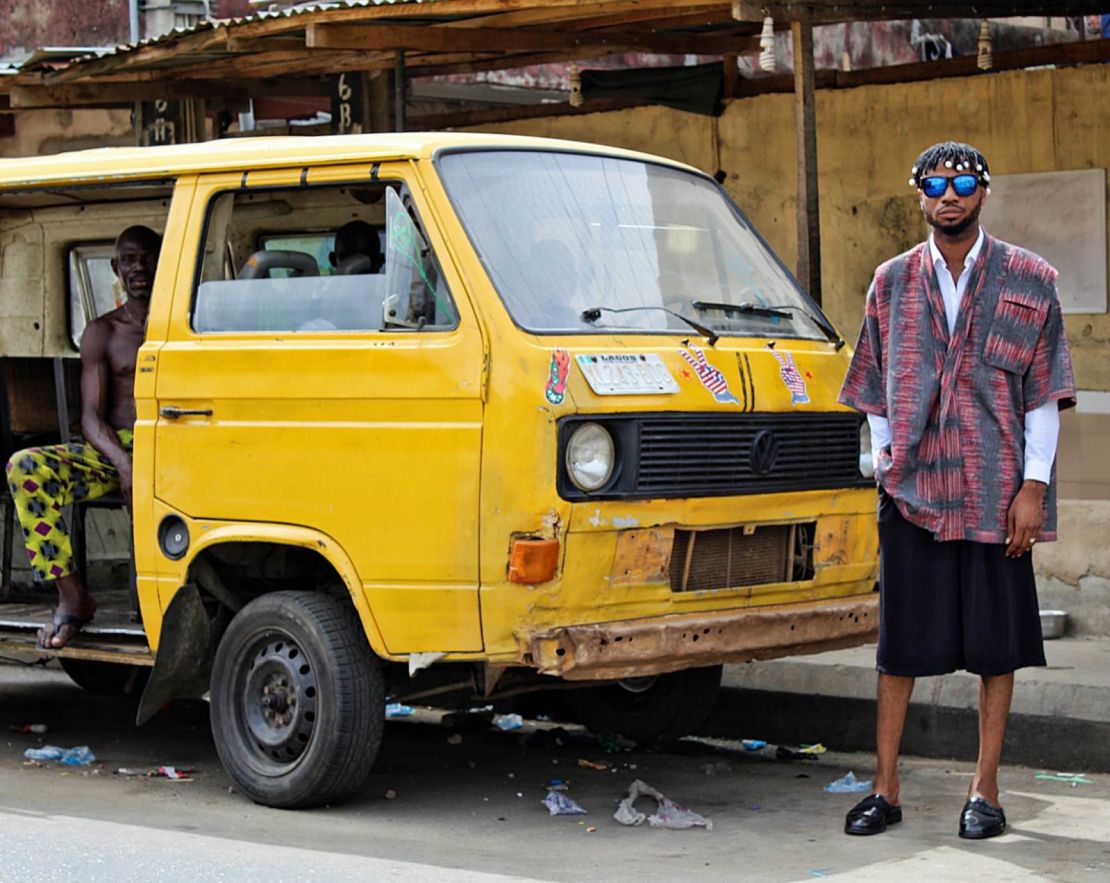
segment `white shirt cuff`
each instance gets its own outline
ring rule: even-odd
[[[1057,402],[1051,401],[1032,411],[1026,413],[1024,420],[1024,439],[1025,443],[1024,466],[1024,478],[1049,483],[1051,478],[1052,465],[1055,459],[1059,430],[1060,420]]]
[[[1052,462],[1034,458],[1027,458],[1024,467],[1024,480],[1035,480],[1046,484],[1050,484],[1052,466]]]

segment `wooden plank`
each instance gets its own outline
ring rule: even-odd
[[[1105,3],[1098,0],[1061,0],[1057,2],[1042,0],[977,0],[973,5],[927,0],[797,0],[741,0],[741,15],[744,20],[758,21],[768,14],[777,20],[797,21],[808,18],[814,25],[852,21],[903,20],[922,18],[985,18],[1019,16],[1070,16],[1105,12]]]
[[[980,75],[984,73],[977,69],[975,55],[956,58],[866,69],[848,72],[829,70],[815,71],[816,88],[853,88],[872,85],[885,85],[934,79]],[[1046,65],[1067,65],[1110,62],[1110,39],[1098,39],[1037,47],[995,54],[993,72]],[[764,94],[795,91],[792,73],[752,79],[740,79],[736,97],[747,97]]]
[[[737,87],[739,78],[737,56],[733,54],[727,54],[722,57],[723,67],[723,98],[726,100],[735,98],[737,93]]]
[[[575,0],[438,0],[433,4],[425,3],[418,6],[405,3],[374,6],[332,9],[240,24],[232,26],[240,36],[258,36],[301,31],[312,21],[335,23],[371,22],[386,19],[440,17],[446,22],[463,17],[496,16],[507,24],[546,23],[603,11],[618,13],[628,10],[640,11],[654,9],[668,10],[706,6],[705,0]],[[505,21],[504,16],[519,13],[521,18]],[[730,6],[723,0],[720,5]]]
[[[114,54],[84,61],[76,62],[61,70],[51,74],[52,81],[58,83],[70,82],[97,74],[105,74],[150,66],[156,67],[160,64],[189,53],[202,53],[216,46],[223,46],[228,38],[227,25],[169,38],[158,43],[133,49],[119,51]]]
[[[303,48],[305,42],[298,37],[245,38],[232,35],[228,38],[225,49],[229,52],[240,54],[273,51],[293,51]]]
[[[457,29],[380,25],[339,25],[322,23],[309,25],[306,30],[305,46],[311,49],[342,50],[403,50],[492,52],[497,51],[513,52],[530,51],[563,52],[576,49],[584,55],[631,50],[677,54],[696,54],[717,55],[748,51],[754,46],[752,37],[717,37],[710,35],[675,35],[656,33],[576,32],[534,28],[497,28]]]
[[[802,19],[791,22],[793,47],[797,169],[797,193],[796,220],[798,255],[797,278],[815,301],[821,304],[820,239],[816,130],[815,87],[812,22]]]
[[[711,9],[718,9],[731,20],[730,2],[702,2],[691,6],[684,4],[645,4],[635,0],[611,0],[599,2],[559,8],[551,4],[533,3],[531,8],[478,16],[448,22],[441,26],[450,28],[495,27],[516,27],[541,24],[549,26],[558,22],[569,29],[585,29],[615,24],[619,25],[667,18],[692,10],[703,13]]]
[[[327,81],[296,78],[277,81],[271,80],[248,79],[216,81],[204,79],[161,79],[155,82],[76,83],[58,86],[16,86],[10,94],[12,110],[55,107],[109,107],[126,106],[138,100],[180,100],[219,93],[222,98],[237,99],[268,96],[312,96],[329,94]]]

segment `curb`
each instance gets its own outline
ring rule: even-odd
[[[855,651],[811,657],[726,666],[721,691],[713,711],[698,732],[703,735],[759,739],[786,745],[821,742],[831,750],[873,752],[876,712],[873,649],[867,665],[867,647]],[[1110,772],[1110,676],[1104,685],[1087,671],[1073,675],[1050,668],[1019,671],[1003,754],[1003,762],[1059,771]],[[961,672],[939,678],[919,678],[911,701],[902,742],[902,754],[974,762],[978,747],[978,677]],[[1090,644],[1091,665],[1100,663],[1104,647]]]

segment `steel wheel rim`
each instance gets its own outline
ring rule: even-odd
[[[268,775],[283,775],[298,764],[311,744],[316,730],[319,695],[315,667],[298,642],[283,632],[267,631],[251,642],[241,656],[234,693],[236,721],[248,748],[251,765]]]

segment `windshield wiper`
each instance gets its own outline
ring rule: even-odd
[[[793,310],[801,312],[818,326],[830,341],[834,343],[835,351],[839,351],[846,343],[827,322],[798,305],[779,305],[768,307],[747,302],[738,304],[719,302],[706,302],[701,300],[692,302],[692,306],[699,311],[718,309],[727,312],[792,319],[791,315],[784,311]]]
[[[593,323],[598,320],[603,312],[615,314],[642,311],[661,311],[680,320],[705,337],[711,347],[715,345],[720,335],[710,328],[677,312],[661,306],[644,305],[640,306],[622,308],[592,307],[581,312],[580,318],[584,321]]]
[[[767,307],[747,302],[738,304],[719,302],[708,302],[697,300],[691,304],[697,311],[718,310],[727,312],[751,314],[791,319],[792,317],[788,312],[784,312],[785,307]]]

